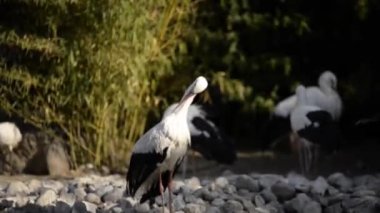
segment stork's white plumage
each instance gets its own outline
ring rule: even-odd
[[[21,142],[22,138],[22,137],[21,133],[19,129],[14,123],[10,122],[4,122],[0,123],[0,145],[5,146],[7,146],[10,150],[11,151]]]
[[[310,105],[316,106],[330,113],[335,121],[338,121],[341,115],[342,111],[342,102],[340,97],[336,90],[337,88],[337,79],[335,75],[330,71],[324,71],[320,76],[318,81],[319,87],[313,86],[306,88],[306,98]],[[282,101],[276,105],[274,112],[276,116],[284,117],[288,117],[296,105],[297,99],[296,95],[292,95]]]
[[[172,213],[171,202],[171,182],[173,177],[181,163],[190,145],[190,135],[187,120],[188,109],[196,95],[204,91],[208,85],[207,81],[204,77],[200,76],[188,87],[178,105],[164,116],[161,121],[148,131],[138,140],[133,149],[128,171],[127,176],[127,193],[142,203],[143,202],[158,195],[162,196],[165,189],[169,188],[169,209]]]
[[[198,152],[200,152],[205,159],[210,160],[214,160],[219,163],[226,164],[232,164],[236,159],[236,151],[231,139],[227,137],[209,117],[210,117],[204,108],[200,105],[196,104],[191,104],[188,111],[187,121],[191,137],[191,148]],[[176,107],[177,103],[175,103],[168,107],[164,114],[164,117],[173,109]]]
[[[301,85],[296,88],[296,95],[297,99],[296,106],[290,115],[291,127],[293,131],[297,136],[297,138],[294,142],[297,146],[300,158],[301,169],[304,173],[308,173],[317,160],[320,147],[327,150],[335,149],[338,143],[338,132],[332,117],[328,112],[316,106],[313,106],[307,96],[306,88]]]

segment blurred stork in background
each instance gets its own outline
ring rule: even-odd
[[[291,142],[295,144],[293,146],[298,151],[300,164],[302,173],[307,174],[311,171],[312,167],[315,166],[318,160],[320,149],[331,151],[336,150],[339,142],[339,132],[336,124],[333,119],[333,116],[327,111],[318,106],[312,105],[313,101],[308,98],[305,86],[299,85],[296,90],[296,95],[297,99],[296,106],[292,111],[290,115],[291,126],[292,130],[295,135],[295,140]]]
[[[309,105],[315,106],[329,113],[332,118],[334,122],[339,122],[342,113],[343,107],[342,101],[337,91],[337,86],[338,82],[337,78],[333,72],[329,71],[325,71],[319,76],[318,83],[319,86],[311,86],[305,88],[305,97]],[[271,135],[270,141],[267,141],[267,143],[273,143],[272,147],[277,146],[279,142],[284,141],[280,139],[287,138],[291,129],[290,124],[289,118],[291,113],[297,105],[297,98],[296,93],[278,103],[275,107],[272,117],[269,123],[264,131],[270,131]],[[290,135],[290,141],[295,135]],[[275,141],[272,141],[273,137]]]

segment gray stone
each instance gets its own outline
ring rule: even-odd
[[[265,174],[260,176],[259,181],[260,186],[265,189],[268,188],[269,188],[276,183],[280,181],[284,181],[285,180],[283,176],[272,174]]]
[[[211,192],[207,190],[204,191],[202,196],[204,200],[209,201],[211,201],[218,197],[219,195],[217,192],[213,191]]]
[[[186,180],[185,179],[184,183],[190,190],[194,191],[202,187],[201,186],[199,179],[200,178],[194,177],[191,178]]]
[[[255,206],[250,200],[246,200],[245,199],[241,200],[241,201],[245,210],[249,212],[253,212],[255,210]]]
[[[195,202],[197,198],[193,195],[189,195],[184,197],[184,201],[187,203],[194,203]]]
[[[234,200],[230,200],[226,202],[223,206],[223,210],[226,212],[235,212],[243,210],[243,205],[239,202]]]
[[[302,211],[302,213],[322,213],[322,208],[320,204],[314,201],[310,201],[312,202],[308,202],[305,206]]]
[[[172,190],[173,188],[173,193],[178,194],[176,193],[180,193],[183,190],[182,187],[186,187],[183,181],[174,181],[172,187],[173,187]]]
[[[231,185],[227,185],[223,190],[226,194],[235,194],[236,192],[237,191],[235,186]]]
[[[60,181],[48,180],[47,180],[42,182],[42,187],[47,188],[49,188],[53,190],[57,193],[64,187],[63,183],[61,183]]]
[[[110,212],[115,213],[123,213],[123,209],[120,207],[117,206],[111,209],[113,210]]]
[[[173,200],[173,207],[175,211],[176,209],[176,211],[184,209],[184,208],[186,204],[183,199],[183,196],[180,194],[176,196]]]
[[[329,206],[325,209],[325,213],[342,213],[343,211],[342,206],[341,208],[341,203],[336,203],[336,204]]]
[[[204,205],[205,203],[205,201],[203,199],[199,198],[198,197],[195,201],[195,204]]]
[[[324,177],[319,176],[316,180],[312,181],[311,186],[311,193],[313,194],[320,195],[324,196],[329,186],[327,182]]]
[[[241,175],[237,177],[235,185],[237,189],[246,189],[253,192],[258,192],[260,190],[259,181],[258,181],[247,175]]]
[[[33,194],[37,193],[42,186],[42,182],[38,180],[34,179],[30,180],[27,184],[28,189],[29,188],[30,193],[34,193]]]
[[[159,205],[159,206],[166,205],[167,205],[169,197],[168,199],[168,192],[166,191],[163,195],[163,203],[162,201],[162,197],[160,196],[156,196],[155,201],[155,203]]]
[[[288,212],[301,212],[306,205],[311,201],[311,197],[310,199],[306,194],[302,193],[298,194],[297,193],[296,197],[288,201],[286,201],[284,206],[287,213]]]
[[[284,182],[281,181],[276,183],[271,187],[272,192],[274,193],[279,200],[288,200],[294,197],[295,195],[295,188],[292,186]]]
[[[124,192],[125,191],[120,188],[115,188],[113,191],[109,192],[106,193],[102,198],[103,201],[106,202],[111,202],[113,203],[122,198],[124,193]]]
[[[202,205],[196,204],[187,204],[184,209],[184,212],[187,213],[202,213],[206,211],[206,207]]]
[[[117,201],[117,204],[123,209],[129,209],[131,208],[137,203],[136,200],[135,200],[131,197],[122,197],[121,199]]]
[[[101,203],[101,199],[100,198],[97,194],[93,193],[89,193],[85,195],[84,200],[88,202],[96,204],[100,204]]]
[[[223,188],[229,184],[229,180],[228,182],[227,178],[223,177],[219,177],[215,179],[215,183],[216,187],[221,188]]]
[[[50,190],[47,190],[40,195],[36,201],[36,204],[42,206],[46,206],[50,205],[57,200],[57,196],[56,192],[52,189],[48,189]]]
[[[380,198],[371,196],[366,196],[358,198],[353,198],[347,199],[342,201],[342,205],[343,209],[349,212],[361,212],[366,213],[379,212],[380,210]]]
[[[213,206],[220,207],[224,205],[225,203],[225,201],[224,200],[220,198],[218,198],[214,199],[211,203]]]
[[[146,213],[150,211],[150,208],[147,202],[146,202],[142,204],[138,204],[134,206],[134,208],[135,212],[140,213]]]
[[[208,208],[207,206],[206,213],[222,213],[220,209],[220,208],[213,206],[209,206]]]
[[[353,197],[357,197],[372,196],[376,196],[376,192],[375,192],[371,190],[362,189],[360,190],[355,190],[352,194],[351,196]]]
[[[76,197],[77,202],[78,201],[80,201],[84,200],[85,197],[87,193],[86,192],[84,189],[85,188],[80,187],[75,189],[74,188],[74,193]]]
[[[266,205],[269,206],[270,206],[274,208],[276,210],[274,211],[273,212],[274,213],[283,213],[285,212],[283,206],[284,205],[282,205],[277,201],[271,201],[271,202]],[[272,213],[272,210],[271,212]]]
[[[57,201],[55,205],[54,206],[54,212],[58,213],[62,213],[71,212],[71,208],[72,210],[71,206],[70,206],[66,203],[61,201]]]
[[[327,194],[330,195],[335,195],[340,193],[340,191],[334,187],[332,186],[328,186],[327,190]]]
[[[260,192],[260,193],[263,198],[266,202],[277,201],[277,198],[275,194],[273,194],[273,192],[269,189],[265,189]]]
[[[248,191],[250,190],[244,189],[239,189],[237,192],[237,194],[243,197],[249,198],[250,197],[253,195],[253,192]]]
[[[26,205],[29,201],[28,197],[24,195],[16,195],[14,202],[15,202],[17,208],[18,207],[22,207]]]
[[[366,186],[379,180],[374,176],[372,175],[359,175],[361,176],[357,176],[353,178],[353,182],[355,186]]]
[[[111,185],[104,185],[97,189],[95,193],[99,196],[101,197],[107,193],[113,191],[114,189],[115,188]]]
[[[96,213],[97,206],[96,205],[89,202],[83,201],[78,201],[76,202],[75,202],[72,208],[72,213],[81,213],[85,212]]]
[[[10,182],[7,188],[6,192],[8,196],[15,196],[17,194],[29,194],[29,189],[23,182],[19,181],[13,181],[15,182]]]
[[[364,199],[360,198],[351,198],[349,199],[344,199],[342,202],[342,207],[345,209],[350,209],[359,205],[363,203],[364,201]]]
[[[353,185],[353,181],[349,178],[344,175],[345,174],[339,173],[334,173],[328,177],[328,182],[332,185],[336,187],[340,190],[344,192],[346,192],[351,189]]]
[[[303,176],[295,173],[289,173],[288,176],[287,175],[289,185],[293,186],[296,190],[306,193],[310,190],[310,181]]]
[[[258,196],[257,194],[254,198],[255,204],[257,207],[261,207],[265,206],[265,201],[263,197],[258,194]]]
[[[59,201],[61,201],[65,203],[70,206],[73,206],[76,200],[76,196],[74,194],[66,192],[61,192],[59,197],[58,200]]]
[[[345,200],[349,199],[350,196],[347,194],[341,193],[340,193],[327,197],[327,201],[328,205],[331,205],[342,201]]]
[[[148,212],[152,213],[170,213],[169,209],[166,207],[159,207],[155,208],[152,210]],[[178,213],[177,210],[176,213]]]

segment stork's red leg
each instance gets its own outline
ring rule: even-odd
[[[164,213],[164,207],[165,209],[164,202],[164,195],[163,197],[164,193],[164,188],[162,182],[161,171],[159,171],[159,186],[160,192],[162,203],[162,212]]]
[[[172,204],[172,182],[173,172],[171,171],[169,175],[169,181],[168,185],[169,197],[168,206],[169,204],[169,212],[172,213],[173,213]]]

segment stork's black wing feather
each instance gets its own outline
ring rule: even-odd
[[[129,195],[134,196],[136,192],[141,185],[157,167],[157,164],[162,162],[166,158],[167,150],[169,148],[165,148],[162,153],[151,152],[145,153],[134,153],[132,154],[130,163],[127,175],[127,182],[128,184],[127,191]]]
[[[218,129],[216,129],[216,126],[210,125],[210,123],[201,117],[194,117],[191,121],[195,128],[201,131],[207,133],[205,134],[195,135],[191,135],[191,148],[201,153],[206,159],[210,160],[214,160],[220,163],[229,164],[233,163],[236,159],[236,152],[235,147],[231,140]]]
[[[338,145],[340,140],[340,136],[339,129],[337,125],[333,120],[332,116],[326,111],[322,110],[319,110],[310,112],[305,115],[311,120],[312,124],[303,129],[297,132],[299,135],[304,138],[313,143],[320,145],[322,149],[329,150],[335,150]]]
[[[140,203],[142,203],[151,198],[153,198],[159,195],[160,195],[159,180],[158,180],[154,182],[151,187],[142,197],[140,201]],[[164,171],[161,175],[162,179],[162,183],[164,188],[164,190],[168,187],[170,176],[170,171]],[[173,172],[173,178],[177,172],[177,171],[183,160],[183,158],[180,159],[180,160],[176,162],[175,168]]]

